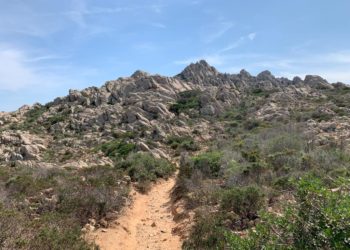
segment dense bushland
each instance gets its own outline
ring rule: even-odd
[[[249,128],[241,131],[247,131],[237,135],[224,142],[214,143],[208,151],[194,156],[182,155],[178,184],[174,192],[174,197],[187,199],[187,207],[196,211],[195,223],[189,238],[184,244],[184,249],[263,249],[346,249],[350,246],[348,240],[350,233],[348,195],[345,190],[349,190],[349,182],[345,180],[350,177],[350,155],[340,147],[334,145],[319,147],[312,144],[313,138],[303,133],[304,129],[301,124],[280,124],[279,126],[261,127],[252,133]],[[239,236],[237,232],[242,232],[246,237]]]
[[[107,227],[108,218],[115,218],[128,199],[130,185],[130,181],[136,182],[137,187],[142,191],[147,191],[151,183],[158,178],[168,178],[175,170],[174,165],[163,159],[156,159],[149,153],[134,153],[135,145],[121,140],[116,140],[100,145],[100,149],[115,162],[115,166],[94,166],[82,169],[64,168],[66,169],[15,166],[11,168],[7,167],[0,167],[0,249],[93,249],[97,247],[85,241],[82,228],[89,224],[98,227]]]

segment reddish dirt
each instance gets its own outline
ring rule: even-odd
[[[106,229],[99,229],[92,233],[92,236],[101,250],[141,250],[145,249],[160,250],[174,250],[181,249],[182,243],[180,237],[172,232],[177,226],[173,219],[173,215],[171,210],[170,193],[175,184],[175,178],[169,178],[171,179],[158,181],[147,194],[143,194],[133,191],[133,201],[131,206],[125,208],[123,213],[119,219],[112,224],[110,228]]]

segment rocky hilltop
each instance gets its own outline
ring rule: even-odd
[[[181,235],[186,249],[222,249],[226,246],[247,246],[253,242],[262,244],[259,248],[275,246],[273,242],[283,247],[291,245],[293,235],[307,235],[311,245],[302,245],[301,249],[321,249],[317,242],[326,242],[326,249],[333,249],[332,241],[310,237],[308,229],[296,227],[297,233],[283,226],[283,219],[288,222],[306,219],[296,225],[309,224],[314,218],[316,231],[322,227],[313,216],[337,207],[350,207],[333,202],[350,202],[343,189],[334,178],[349,176],[350,104],[350,87],[343,83],[330,83],[319,76],[307,75],[305,79],[276,77],[266,70],[254,77],[243,69],[237,74],[221,73],[203,60],[188,66],[178,75],[171,77],[152,75],[139,70],[130,76],[108,81],[101,87],[91,87],[81,90],[70,90],[67,96],[58,98],[44,105],[24,106],[12,113],[0,112],[0,229],[0,249],[90,249],[95,247],[80,236],[99,227],[105,229],[119,216],[123,207],[130,205],[130,190],[146,192],[158,178],[170,178],[178,168],[176,187],[163,184],[172,191],[169,209],[160,208],[162,212],[173,211],[162,225],[171,225],[172,229],[162,229],[161,235]],[[294,180],[312,174],[323,180],[326,186],[308,189]],[[246,231],[261,222],[282,222],[268,227],[257,236]],[[286,217],[304,211],[302,200],[313,202],[307,209],[318,208],[306,217]],[[260,209],[278,215],[278,219],[260,219]],[[141,198],[140,204],[148,204],[148,211],[160,211],[151,204],[154,198]],[[327,218],[338,231],[349,227],[338,224],[337,217]],[[287,202],[294,212],[283,214],[282,201]],[[325,190],[322,194],[306,198],[300,194],[314,194],[315,190]],[[277,238],[270,239],[271,229],[278,230]],[[18,239],[13,237],[14,232],[21,232],[21,248]],[[122,228],[118,235],[130,234],[129,229]],[[268,243],[254,238],[265,234]],[[128,213],[141,217],[138,208]],[[155,191],[165,201],[168,194]],[[136,229],[131,232],[134,238],[140,239]],[[151,237],[143,232],[143,241]],[[225,238],[223,232],[227,232],[233,237]],[[246,238],[234,238],[238,235],[246,235]],[[167,245],[166,239],[161,243],[163,248]],[[156,222],[151,227],[157,232]],[[321,202],[314,197],[324,197]],[[301,186],[303,192],[295,192]],[[337,190],[329,195],[328,190]],[[342,247],[349,243],[340,243]]]
[[[110,138],[116,133],[130,132],[143,134],[135,139],[141,150],[149,151],[158,156],[168,157],[167,150],[163,150],[162,142],[169,135],[189,135],[195,130],[200,131],[197,140],[209,140],[213,131],[209,127],[210,120],[221,116],[232,107],[245,101],[247,96],[264,94],[268,95],[267,101],[254,108],[254,119],[266,121],[273,119],[288,119],[297,109],[316,108],[322,113],[329,114],[335,113],[327,107],[313,107],[307,102],[312,98],[326,98],[321,91],[346,88],[346,85],[341,83],[331,84],[321,77],[308,75],[304,80],[296,76],[292,81],[286,78],[276,78],[267,70],[255,76],[250,75],[247,71],[243,70],[238,74],[228,74],[219,72],[205,61],[201,61],[188,66],[179,74],[173,77],[166,77],[158,75],[150,75],[141,71],[137,71],[131,76],[108,81],[101,88],[93,87],[87,88],[81,91],[71,89],[66,97],[59,97],[45,105],[24,106],[14,113],[0,113],[0,127],[1,131],[0,148],[1,161],[5,162],[22,161],[37,161],[42,162],[43,154],[47,149],[53,148],[58,155],[64,144],[75,144],[70,149],[83,158],[78,165],[83,166],[91,164],[99,164],[106,163],[107,159],[91,159],[81,151]],[[179,105],[175,105],[179,100],[183,102],[192,101],[188,107]],[[194,117],[199,121],[194,125],[189,125],[188,121]],[[189,112],[181,112],[182,108]],[[146,141],[152,141],[151,145]],[[73,164],[77,164],[76,158]],[[179,106],[180,110],[175,109]]]

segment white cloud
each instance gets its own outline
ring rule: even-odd
[[[203,41],[206,43],[211,43],[220,38],[227,33],[230,29],[234,27],[235,24],[232,22],[220,22],[220,23],[211,27],[205,27],[203,32],[204,34],[204,36]]]
[[[0,49],[0,76],[1,74],[0,83],[0,90],[10,90],[14,91],[28,86],[32,84],[37,80],[37,76],[34,70],[26,66],[24,62],[26,59],[20,51],[12,49]]]
[[[213,53],[209,54],[205,54],[201,56],[191,57],[186,59],[173,61],[175,64],[186,65],[190,63],[198,61],[202,59],[206,60],[207,62],[216,66],[224,65],[234,57],[237,58],[237,57],[241,57],[243,55],[228,55],[227,51],[228,52],[241,46],[249,40],[250,41],[254,40],[255,37],[255,33],[251,33],[245,36],[242,36],[236,41],[221,49],[220,49]],[[246,54],[250,56],[252,55],[250,54]],[[253,35],[254,37],[252,40]]]
[[[46,61],[64,58],[52,54],[44,55],[39,55],[33,56],[24,50],[5,44],[0,44],[0,90],[16,92],[31,88],[38,88],[43,89],[60,85],[72,83],[74,80],[67,74],[67,66],[63,66],[56,64],[47,64]],[[61,73],[65,70],[65,74]]]
[[[240,37],[238,40],[221,49],[216,53],[220,54],[226,52],[239,47],[240,45],[244,43],[245,39],[245,37]]]
[[[47,63],[47,60],[53,60],[58,57],[51,55],[35,55],[33,51],[27,51],[4,44],[0,44],[0,93],[2,98],[2,102],[0,106],[0,110],[13,111],[22,105],[37,102],[48,102],[58,96],[66,95],[68,88],[79,88],[85,86],[93,78],[100,73],[92,68],[84,68],[74,67],[68,63],[62,64],[57,64],[57,62]]]
[[[52,54],[47,54],[49,55],[42,55],[35,57],[25,59],[24,62],[29,63],[44,61],[60,59],[64,59],[68,57],[64,56],[60,56]]]
[[[248,39],[252,41],[256,38],[256,33],[251,33],[246,37],[250,38]]]

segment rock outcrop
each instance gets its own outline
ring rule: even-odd
[[[308,99],[323,98],[322,90],[344,89],[348,86],[342,83],[331,84],[321,77],[308,75],[304,80],[297,76],[293,80],[275,77],[270,71],[264,71],[254,77],[243,69],[237,74],[220,73],[206,62],[202,60],[187,67],[179,74],[173,77],[166,77],[158,75],[152,75],[139,70],[130,76],[108,81],[101,87],[92,87],[81,90],[70,90],[67,96],[57,98],[53,101],[45,105],[24,106],[14,113],[0,113],[0,150],[1,160],[6,162],[17,161],[41,161],[45,151],[72,147],[73,153],[84,155],[93,146],[112,138],[114,134],[130,131],[138,134],[137,139],[131,139],[142,150],[150,152],[158,157],[167,157],[167,150],[164,144],[168,135],[190,135],[195,130],[192,119],[195,119],[195,124],[199,131],[196,136],[197,140],[209,139],[216,135],[206,123],[212,119],[219,117],[252,97],[258,100],[262,96],[266,98],[265,102],[256,105],[253,111],[254,119],[268,122],[272,120],[288,120],[301,106],[308,107]],[[81,162],[76,161],[77,167],[93,164],[105,164],[107,160],[100,158],[96,159],[86,156]],[[64,154],[64,150],[57,150],[53,156]],[[321,114],[331,116],[335,114],[324,114],[319,110]],[[70,164],[69,160],[63,164]]]

